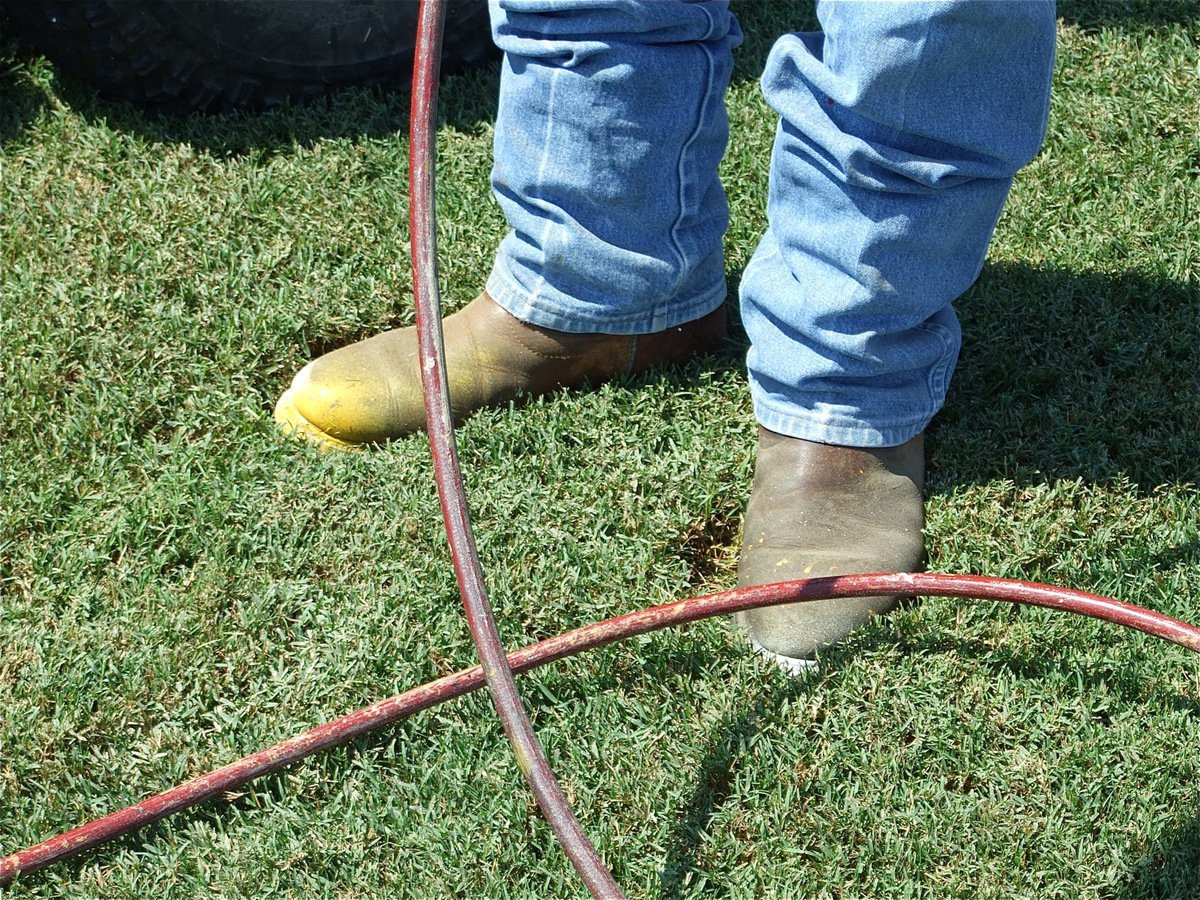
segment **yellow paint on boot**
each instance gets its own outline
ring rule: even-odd
[[[304,417],[295,405],[296,391],[294,387],[284,392],[279,399],[274,409],[274,419],[286,433],[308,440],[323,450],[359,450],[363,445],[346,442],[324,431]]]
[[[579,334],[559,332],[526,324],[513,317],[485,293],[443,321],[447,377],[454,420],[458,423],[477,410],[563,388],[598,383],[636,373],[656,365],[676,363],[719,346],[726,336],[723,308],[691,323],[650,335]],[[425,423],[418,342],[415,327],[389,331],[326,354],[304,366],[277,404],[274,416],[282,428],[328,449],[343,449],[381,442],[422,430]]]

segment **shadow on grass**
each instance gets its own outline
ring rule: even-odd
[[[409,95],[405,90],[380,88],[347,88],[309,103],[282,106],[258,112],[249,111],[210,115],[169,116],[146,111],[127,102],[107,99],[93,88],[68,74],[55,71],[48,89],[66,106],[90,125],[100,125],[154,144],[185,144],[221,159],[252,155],[266,159],[295,146],[307,147],[324,140],[408,138]],[[439,124],[470,133],[494,121],[499,75],[498,62],[491,62],[442,79],[439,100]],[[0,32],[0,146],[17,137],[47,104],[46,94],[28,87],[14,76],[40,58]]]
[[[1104,28],[1144,29],[1194,22],[1196,14],[1195,4],[1190,0],[1059,0],[1057,10],[1060,20],[1088,31]]]
[[[0,73],[0,149],[22,132],[27,124],[34,119],[47,104],[45,94],[20,86],[16,86],[6,83],[7,79]]]
[[[1007,478],[1021,485],[1065,479],[1103,483],[1126,478],[1148,492],[1156,485],[1196,482],[1200,477],[1197,437],[1200,433],[1200,323],[1194,285],[1135,273],[1074,272],[1008,263],[987,266],[978,282],[957,305],[963,325],[964,345],[950,395],[930,434],[929,464],[931,494],[956,486]],[[1194,549],[1180,548],[1180,553],[1194,557]]]
[[[216,115],[194,114],[174,117],[147,112],[125,102],[106,100],[91,89],[66,75],[59,76],[57,91],[63,102],[90,124],[102,124],[115,131],[133,135],[150,143],[185,144],[221,159],[253,155],[266,159],[297,146],[308,147],[325,140],[376,140],[394,138],[407,140],[409,124],[409,96],[406,92],[372,88],[347,88],[307,104],[285,105],[259,112],[235,112]],[[439,125],[470,133],[494,121],[499,69],[493,63],[457,76],[443,78],[439,101]]]
[[[1146,853],[1136,864],[1129,880],[1117,896],[1118,900],[1194,900],[1200,893],[1200,817],[1192,817],[1169,838],[1147,849]]]
[[[1200,720],[1200,701],[1176,692],[1165,695],[1135,671],[1115,670],[1110,663],[1083,664],[1046,653],[1029,654],[990,645],[980,640],[951,638],[943,634],[928,634],[902,644],[906,653],[920,656],[947,655],[974,659],[997,676],[1010,675],[1024,681],[1067,680],[1075,682],[1085,691],[1104,691],[1130,706],[1157,703]],[[863,646],[881,645],[886,639],[880,638]],[[834,654],[843,652],[835,649]]]
[[[380,77],[378,86],[338,90],[309,102],[286,105],[258,112],[251,111],[214,115],[169,115],[146,111],[128,102],[107,98],[90,84],[54,66],[48,88],[60,101],[92,126],[96,124],[155,143],[184,143],[222,158],[252,153],[265,156],[294,145],[308,146],[322,139],[386,138],[395,135],[408,136],[408,68]],[[482,52],[480,62],[468,66],[460,60],[447,62],[442,81],[439,122],[467,132],[493,120],[498,81],[498,52],[487,43],[490,52]],[[28,64],[47,65],[34,46],[18,40],[19,28],[6,19],[0,2],[0,142],[15,138],[36,114],[17,85],[6,78],[6,65],[14,71]],[[53,48],[53,36],[43,36]]]
[[[24,69],[27,63],[22,59],[15,45],[0,32],[0,149],[23,132],[28,123],[34,120],[48,104],[46,93],[28,83]]]
[[[667,841],[661,877],[661,896],[665,898],[683,897],[691,875],[703,873],[698,857],[706,840],[705,836],[709,823],[728,798],[738,772],[750,755],[747,748],[766,722],[783,704],[808,694],[819,681],[807,679],[776,679],[772,687],[748,707],[738,707],[713,728],[711,741],[694,779],[695,788],[689,800],[676,811],[676,825]]]

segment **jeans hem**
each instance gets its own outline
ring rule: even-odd
[[[569,310],[574,301],[567,296],[548,296],[544,283],[537,297],[532,297],[505,271],[501,262],[497,261],[486,283],[486,291],[495,302],[517,319],[530,325],[568,333],[629,335],[655,333],[683,325],[703,317],[720,307],[726,300],[727,284],[723,277],[719,282],[685,300],[674,299],[633,315],[615,318]]]
[[[759,396],[752,384],[752,404],[756,419],[763,428],[782,435],[825,444],[865,448],[883,448],[899,446],[924,431],[932,420],[933,414],[915,420],[883,426],[876,426],[847,416],[796,407],[776,400]]]

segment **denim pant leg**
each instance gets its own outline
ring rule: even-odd
[[[635,2],[628,0],[492,0],[493,37],[504,55],[494,147],[493,190],[511,230],[501,243],[487,289],[492,298],[520,320],[568,332],[626,334],[654,332],[701,317],[722,304],[726,289],[721,245],[729,210],[716,174],[729,132],[723,99],[732,67],[731,52],[742,36],[725,0]]]
[[[767,230],[742,279],[742,318],[752,344],[747,361],[756,416],[768,430],[816,441],[857,446],[896,446],[922,431],[943,403],[960,345],[960,330],[951,304],[977,277],[1013,176],[1040,148],[1047,119],[1055,33],[1054,4],[1041,2],[893,3],[818,2],[822,33],[784,36],[772,50],[762,80],[765,98],[781,117],[772,158]]]

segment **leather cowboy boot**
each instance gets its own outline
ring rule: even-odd
[[[923,506],[924,454],[922,434],[895,448],[856,448],[821,444],[775,434],[760,427],[758,453],[753,488],[745,518],[738,578],[738,587],[837,574],[907,572],[919,567],[923,557]],[[836,643],[871,616],[889,611],[896,605],[895,597],[873,597],[809,602],[748,611],[737,617],[758,650],[794,674],[811,665],[818,650]]]
[[[659,366],[675,364],[720,347],[727,335],[724,307],[692,322],[649,335],[572,334],[533,326],[514,318],[485,293],[442,322],[452,412],[457,422],[482,408],[587,383],[594,385]],[[424,429],[425,421],[421,389],[416,328],[389,331],[321,356],[303,368],[275,406],[275,419],[285,428],[329,448],[346,448],[383,441]]]

